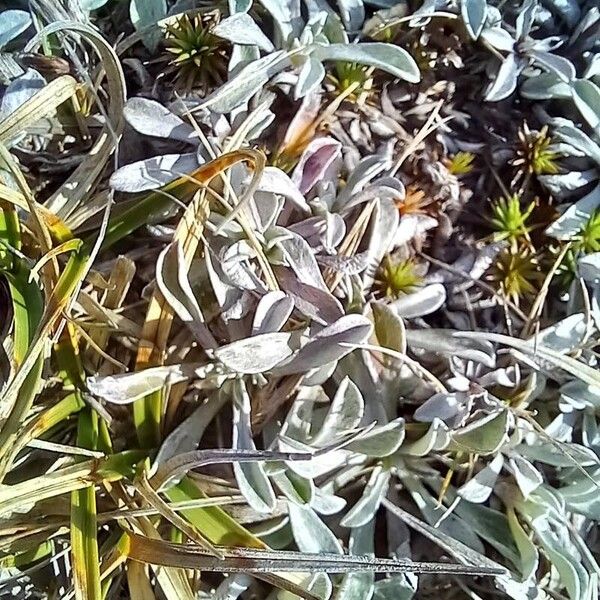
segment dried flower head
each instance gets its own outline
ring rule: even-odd
[[[401,200],[395,201],[401,215],[416,214],[426,214],[430,212],[434,212],[431,205],[436,202],[426,194],[426,192],[417,185],[413,184],[407,186],[405,196]]]
[[[219,84],[223,82],[227,67],[228,43],[210,32],[219,20],[219,13],[214,12],[203,14],[198,14],[192,17],[186,14],[178,18],[176,22],[166,27],[165,42],[165,51],[174,56],[170,61],[168,71],[176,73],[176,81],[182,84],[185,89],[191,89],[195,87],[201,87],[205,89],[211,84]]]
[[[558,155],[552,148],[552,140],[548,133],[548,127],[546,126],[539,131],[531,131],[526,123],[518,132],[519,146],[517,150],[517,158],[511,163],[515,166],[520,167],[530,174],[540,175],[545,174],[556,174],[559,170],[556,162]]]
[[[412,258],[401,260],[396,259],[386,254],[381,264],[376,277],[376,283],[379,289],[384,296],[391,299],[396,299],[404,295],[412,292],[422,284],[422,277],[419,273],[416,263]]]

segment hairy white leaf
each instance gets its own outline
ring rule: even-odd
[[[395,45],[377,42],[366,42],[368,43],[316,45],[313,51],[320,60],[347,61],[376,67],[388,72],[394,76],[412,83],[420,82],[420,72],[416,63],[407,51],[400,47]]]
[[[231,370],[240,373],[251,374],[264,372],[272,369],[293,354],[298,345],[298,333],[291,333],[276,332],[257,335],[242,339],[220,347],[215,350],[215,357]]]
[[[239,12],[219,22],[212,30],[212,33],[217,36],[226,39],[235,44],[246,45],[254,45],[267,52],[273,51],[274,47],[272,43],[257,25],[253,19],[246,12]]]

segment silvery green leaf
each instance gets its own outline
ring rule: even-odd
[[[491,545],[503,556],[516,566],[519,561],[518,552],[515,544],[510,534],[510,530],[507,519],[503,512],[489,508],[488,506],[480,503],[464,502],[459,502],[455,509],[455,514],[460,517],[462,522],[481,538]],[[449,496],[452,496],[449,489]]]
[[[592,283],[596,283],[600,281],[600,252],[596,252],[591,254],[583,256],[578,259],[578,271],[581,277],[586,281]]]
[[[119,168],[111,175],[109,182],[110,187],[116,191],[132,193],[136,193],[159,188],[185,174],[189,174],[198,168],[199,164],[197,152],[187,154],[166,154],[135,162]]]
[[[413,58],[403,48],[385,43],[374,42],[372,43],[346,44],[315,45],[313,52],[322,61],[328,60],[354,62],[359,64],[377,67],[388,72],[394,76],[412,83],[420,82],[420,74],[419,69]]]
[[[298,333],[291,333],[276,332],[256,335],[227,344],[216,349],[214,355],[219,360],[230,370],[240,373],[251,374],[264,372],[270,370],[294,354],[298,344]]]
[[[448,513],[446,508],[440,504],[429,488],[425,486],[421,478],[414,473],[404,473],[399,470],[399,478],[421,513],[428,523],[433,524],[447,535],[482,553],[484,552],[483,544],[472,528],[466,528],[462,519],[452,512]],[[387,506],[387,499],[383,499],[382,503]]]
[[[582,564],[579,553],[570,552],[568,547],[565,543],[565,534],[568,540],[568,533],[565,526],[563,532],[558,532],[547,523],[536,519],[534,527],[536,537],[551,562],[558,572],[562,585],[566,588],[569,600],[579,600],[588,594],[584,591],[587,586],[587,574]]]
[[[260,57],[260,50],[255,46],[247,46],[234,44],[228,66],[228,74],[229,78],[235,77],[244,67],[254,61],[258,60]]]
[[[508,464],[523,495],[524,499],[528,499],[531,493],[537,489],[543,482],[543,476],[530,461],[517,454],[512,454]]]
[[[434,283],[410,293],[394,301],[390,305],[391,309],[402,318],[409,319],[428,315],[438,310],[446,302],[446,289],[444,285],[438,283]]]
[[[340,303],[329,291],[300,282],[298,278],[290,268],[280,267],[275,266],[273,269],[281,288],[292,297],[297,310],[319,323],[323,325],[334,322],[342,316],[344,312]]]
[[[192,451],[197,448],[206,428],[228,399],[225,395],[218,392],[212,392],[206,401],[200,406],[188,417],[177,426],[165,439],[161,445],[152,466],[158,466],[163,464],[168,460],[179,454]]]
[[[590,218],[593,213],[600,205],[600,185],[597,185],[594,189],[585,196],[573,204],[555,221],[545,230],[545,234],[560,240],[570,240],[576,235]]]
[[[95,10],[105,5],[109,0],[79,0],[82,9],[86,11],[90,11]]]
[[[375,458],[380,458],[388,456],[396,452],[403,442],[405,435],[405,423],[403,418],[400,417],[389,422],[385,425],[377,426],[356,440],[345,446],[346,450],[359,453]]]
[[[414,28],[419,28],[424,26],[430,22],[431,18],[430,14],[434,13],[449,7],[449,3],[448,0],[425,0],[413,14],[413,18],[409,22],[409,27]]]
[[[536,76],[531,77],[524,81],[520,89],[520,93],[527,98],[541,100],[554,98],[559,99],[570,98],[572,93],[570,85],[565,80],[560,78],[556,73],[542,73]]]
[[[24,74],[12,80],[5,90],[0,103],[0,120],[4,120],[19,107],[32,97],[46,85],[46,81],[35,69],[28,69]]]
[[[513,420],[508,410],[501,410],[501,411],[487,415],[460,429],[456,430],[452,433],[452,439],[457,446],[463,449],[480,454],[491,454],[497,452],[508,440],[508,432],[511,421]]]
[[[576,350],[584,342],[588,328],[587,317],[582,313],[574,313],[565,318],[558,321],[552,325],[538,332],[533,338],[533,342],[542,346],[548,349],[563,353],[567,353]]]
[[[575,464],[585,467],[597,466],[600,462],[598,458],[591,449],[579,444],[569,443],[559,443],[553,444],[549,442],[544,442],[533,446],[519,446],[514,450],[523,457],[557,467],[571,467]]]
[[[247,591],[254,581],[252,577],[243,573],[236,573],[228,577],[224,578],[217,588],[211,591],[212,600],[237,600],[243,593]]]
[[[435,418],[445,422],[450,422],[461,421],[468,414],[468,405],[469,397],[467,392],[454,392],[452,393],[440,392],[435,394],[425,401],[414,413],[414,417],[417,421],[426,422],[433,422]]]
[[[586,384],[578,380],[573,380],[562,385],[560,389],[561,396],[561,400],[565,400],[578,407],[585,406],[589,406],[593,408],[600,408],[600,387]]]
[[[382,172],[391,166],[389,158],[379,155],[372,155],[363,158],[351,173],[345,186],[338,195],[335,201],[334,208],[341,210],[349,204],[353,195],[364,188],[364,186]]]
[[[274,50],[273,44],[256,24],[254,20],[244,12],[238,12],[218,23],[211,31],[215,35],[236,44],[243,45],[255,45],[266,52],[270,52]]]
[[[167,5],[166,0],[131,0],[130,5],[130,19],[135,29],[141,34],[145,46],[151,51],[155,51],[162,36],[162,33],[158,27],[153,27],[161,20],[167,16]]]
[[[551,11],[557,13],[565,21],[569,28],[573,28],[580,20],[581,14],[581,9],[577,0],[550,0],[547,4]]]
[[[359,598],[362,600],[370,600],[373,593],[374,574],[368,573],[350,573],[345,575],[336,593],[336,600],[355,600]],[[353,528],[350,534],[349,545],[349,553],[355,555],[374,555],[374,530],[375,520],[372,521],[360,527]]]
[[[554,444],[549,442],[544,442],[536,445],[526,445],[522,444],[512,449],[518,454],[528,459],[557,467],[571,467],[576,463],[583,467],[599,465],[599,460],[592,450],[581,445],[572,443],[567,444],[561,443]]]
[[[242,291],[232,286],[227,280],[217,257],[212,254],[209,246],[204,256],[207,271],[211,286],[218,304],[221,309],[221,315],[225,317],[226,323],[230,318],[234,318],[230,313],[233,307],[241,301]]]
[[[384,347],[389,348],[402,353],[406,353],[406,343],[405,328],[402,319],[387,305],[382,302],[373,302],[371,305],[372,308],[375,331],[379,344]]]
[[[515,90],[517,85],[518,77],[521,72],[524,65],[523,60],[515,53],[510,52],[503,61],[494,80],[486,92],[485,101],[496,102],[508,98]]]
[[[408,574],[404,575],[394,576],[377,581],[374,586],[374,592],[371,600],[413,600],[417,587],[417,578]]]
[[[503,568],[497,563],[458,540],[454,539],[439,528],[434,527],[416,517],[412,514],[393,504],[390,500],[384,499],[382,503],[388,511],[396,516],[421,534],[435,543],[462,564],[473,565],[484,567],[498,568],[502,572]]]
[[[493,47],[499,50],[507,52],[512,52],[515,44],[515,41],[508,31],[501,27],[490,27],[483,30],[481,34],[482,39],[483,39]]]
[[[448,329],[407,329],[406,332],[409,347],[414,347],[448,356],[456,356],[468,360],[478,362],[490,368],[494,368],[496,355],[493,347],[490,343],[480,342],[470,345],[465,345],[461,339],[458,339],[459,332]]]
[[[535,16],[538,9],[538,0],[524,0],[516,19],[516,35],[518,40],[524,40],[529,35],[535,20]]]
[[[369,233],[367,253],[367,267],[363,273],[362,280],[363,289],[369,289],[373,283],[377,269],[386,253],[390,250],[400,218],[399,212],[394,202],[388,198],[377,198],[375,202],[369,226]]]
[[[292,174],[292,180],[302,194],[305,194],[313,188],[316,183],[322,179],[327,169],[339,155],[341,151],[341,143],[330,137],[317,137],[310,142],[302,154],[299,161]]]
[[[353,345],[364,343],[368,338],[372,330],[372,325],[366,318],[360,315],[347,315],[340,318],[332,324],[324,328],[315,335],[303,346],[299,352],[276,370],[277,375],[302,373],[340,359],[353,350]]]
[[[193,377],[198,366],[193,364],[176,364],[167,366],[152,367],[141,371],[105,376],[92,376],[87,379],[87,387],[92,394],[108,402],[118,404],[129,404],[135,401],[163,388],[167,385],[172,385],[186,380]]]
[[[589,80],[583,79],[579,79],[572,82],[573,98],[575,104],[586,121],[593,129],[600,133],[600,89],[596,84]]]
[[[507,519],[513,538],[518,550],[520,558],[520,570],[523,580],[527,580],[533,577],[539,565],[539,553],[537,548],[523,528],[514,510],[510,508],[507,512]]]
[[[331,10],[325,3],[321,3],[322,5],[318,10],[311,13],[301,33],[299,40],[300,44],[305,46],[309,46],[315,42],[324,43],[329,43],[323,31],[326,21]]]
[[[227,249],[223,250],[220,257],[221,261],[221,267],[229,282],[237,288],[243,290],[247,290],[258,294],[266,292],[266,288],[261,280],[249,266],[250,261],[256,257],[256,250],[245,240],[241,240],[230,245]]]
[[[252,327],[252,335],[275,332],[279,331],[287,321],[294,308],[294,304],[292,299],[282,291],[272,291],[264,295],[260,300],[256,309]]]
[[[196,339],[204,349],[215,349],[218,345],[205,323],[204,317],[189,282],[182,248],[178,242],[174,242],[164,249],[159,256],[156,267],[156,278],[158,287],[169,305],[190,330]]]
[[[434,418],[425,434],[420,438],[411,442],[403,444],[399,451],[403,454],[420,457],[429,455],[433,450],[442,450],[446,448],[450,441],[450,436],[448,428],[442,420],[438,418]]]
[[[331,451],[316,455],[309,461],[291,461],[287,463],[289,469],[308,479],[313,479],[321,476],[339,468],[347,462],[347,455],[343,450]],[[314,452],[314,448],[300,441],[282,436],[280,436],[278,441],[280,449],[290,452]]]
[[[362,0],[337,0],[339,11],[346,29],[351,32],[357,31],[362,27],[365,17],[365,12],[363,2]]]
[[[31,17],[28,12],[21,10],[6,10],[1,12],[0,13],[0,49],[1,49],[12,40],[17,37],[27,29],[31,24]]]
[[[529,54],[538,64],[544,67],[549,71],[559,77],[563,82],[569,82],[577,77],[575,67],[571,61],[567,59],[552,53],[538,50],[531,50]]]
[[[359,500],[345,515],[340,522],[341,526],[354,528],[363,526],[372,521],[379,507],[382,498],[386,495],[391,474],[389,470],[377,465],[373,470],[362,496]]]
[[[315,487],[313,496],[310,505],[317,513],[325,515],[331,515],[336,514],[345,508],[346,504],[346,500],[345,499],[328,492],[323,491],[320,487]]]
[[[595,33],[593,26],[600,20],[600,9],[592,6],[583,16],[579,21],[571,34],[570,43],[576,43],[581,37],[588,38],[588,34],[591,34],[592,46],[595,39],[594,33]]]
[[[244,104],[253,96],[262,89],[272,76],[288,67],[290,62],[288,57],[289,53],[284,51],[277,51],[252,62],[242,68],[234,77],[218,88],[205,99],[201,106],[208,108],[217,113],[227,113]]]
[[[308,243],[299,235],[286,230],[288,235],[279,239],[277,245],[283,252],[287,264],[294,272],[301,283],[327,291],[327,287],[315,258],[314,253]]]
[[[322,254],[317,256],[317,261],[321,266],[332,270],[336,272],[347,276],[361,274],[367,267],[367,257],[365,253],[361,253],[353,256],[331,255],[326,255]]]
[[[310,507],[298,505],[292,502],[288,502],[288,510],[294,538],[298,547],[302,552],[317,553],[327,552],[330,553],[343,554],[343,550],[337,538]]]
[[[600,54],[594,54],[590,59],[588,65],[585,70],[583,76],[584,79],[591,79],[600,75]]]
[[[277,473],[271,473],[271,477],[279,489],[283,492],[287,499],[298,504],[312,504],[315,486],[312,480],[301,476],[292,470],[288,469]]]
[[[351,430],[355,429],[363,418],[364,410],[364,401],[360,392],[356,385],[346,376],[341,382],[332,401],[328,412],[318,433],[311,441],[311,445],[316,447],[330,444],[339,436]]]
[[[321,61],[313,55],[311,54],[304,63],[299,73],[297,83],[294,90],[294,95],[295,99],[303,98],[308,94],[314,91],[319,87],[325,76],[325,69]]]
[[[487,11],[487,5],[486,0],[461,0],[461,14],[467,30],[471,37],[476,40],[480,35],[486,21]]]
[[[156,101],[140,97],[135,97],[128,100],[123,111],[125,119],[130,126],[143,135],[176,140],[197,144],[197,135],[194,128],[161,104]]]
[[[287,45],[291,37],[299,37],[302,21],[300,10],[300,2],[297,0],[260,0],[260,2],[271,15],[279,33],[280,40],[283,45]]]
[[[244,13],[248,11],[252,6],[253,0],[228,0],[229,10],[230,14],[240,13]]]
[[[597,163],[600,165],[600,146],[595,142],[571,121],[560,118],[552,120],[553,128],[553,133],[560,139],[572,145],[576,148],[581,150]]]
[[[396,247],[409,243],[419,236],[421,236],[430,230],[438,226],[438,220],[428,215],[420,214],[408,214],[402,216],[393,239],[393,246]]]
[[[269,513],[276,507],[276,497],[265,471],[265,466],[261,462],[244,463],[235,461],[232,465],[238,486],[250,506],[259,513]],[[250,398],[243,381],[238,379],[234,382],[233,423],[232,445],[234,449],[245,450],[257,450],[252,437],[250,411],[251,411]]]
[[[458,496],[469,502],[479,504],[487,501],[492,492],[504,462],[503,454],[497,454],[492,461],[464,484],[457,491]]]
[[[249,202],[247,212],[252,217],[258,233],[264,233],[274,227],[282,212],[286,203],[285,199],[283,196],[267,192],[256,191]]]
[[[568,173],[551,175],[542,175],[538,178],[542,184],[546,187],[551,194],[557,198],[562,199],[567,198],[577,193],[580,189],[588,184],[598,180],[599,174],[596,168],[581,172],[573,171]]]
[[[565,502],[569,510],[592,519],[596,520],[600,519],[600,496],[598,493],[598,489],[594,482],[578,473],[577,477],[572,479],[568,484],[559,488],[558,492]],[[596,480],[600,472],[597,470],[590,473],[591,478]]]
[[[286,198],[291,200],[297,208],[306,213],[310,213],[310,209],[304,197],[290,177],[279,168],[271,166],[267,166],[264,170],[257,188],[259,191],[282,195]]]

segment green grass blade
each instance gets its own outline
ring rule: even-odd
[[[94,484],[83,489],[73,491],[71,498],[71,555],[72,559],[75,594],[76,600],[102,600],[101,589],[97,535],[97,525],[96,494]],[[79,446],[95,450],[98,445],[98,415],[89,408],[79,414],[77,441]]]

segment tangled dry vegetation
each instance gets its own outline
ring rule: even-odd
[[[435,599],[598,600],[600,542],[600,379],[597,350],[600,321],[600,15],[596,0],[240,0],[195,2],[191,0],[12,1],[0,16],[0,597],[82,600],[283,599],[387,600]]]

